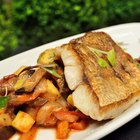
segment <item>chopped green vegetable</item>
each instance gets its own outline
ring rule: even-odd
[[[53,47],[52,49],[48,49],[41,53],[37,61],[38,64],[49,64],[54,63],[54,62],[57,58],[58,57],[56,53],[56,51]]]
[[[115,66],[116,62],[116,58],[115,60],[116,55],[114,49],[110,50],[107,54],[107,58],[111,65],[114,66]]]
[[[58,74],[54,68],[49,68],[43,67],[43,69],[47,71],[49,73],[58,78],[61,78],[61,75]]]
[[[2,96],[4,97],[0,97],[0,108],[5,108],[7,104],[9,98],[7,97],[9,96]]]
[[[97,60],[99,65],[102,67],[106,68],[110,66],[109,65],[106,60],[105,60],[102,58],[98,58]]]
[[[95,55],[97,59],[98,64],[102,67],[107,68],[105,67],[109,67],[109,64],[110,62],[111,66],[115,66],[116,62],[116,58],[115,60],[116,56],[114,49],[112,49],[109,51],[108,52],[100,50],[95,48],[90,48],[89,46],[89,48]],[[102,54],[105,54],[109,62],[108,64],[108,62],[100,56],[104,55]]]

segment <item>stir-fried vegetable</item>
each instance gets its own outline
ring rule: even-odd
[[[70,123],[75,122],[79,119],[79,116],[76,115],[71,113],[72,112],[62,109],[59,110],[54,113],[54,114],[57,119],[63,121],[72,122]]]
[[[48,62],[44,64],[41,64],[33,66],[24,66],[20,68],[13,74],[3,77],[0,81],[0,126],[4,128],[7,126],[11,126],[22,133],[23,133],[19,140],[25,140],[31,139],[31,135],[36,132],[36,127],[49,127],[56,126],[57,138],[67,138],[71,129],[81,130],[87,127],[87,117],[81,113],[77,111],[73,104],[71,92],[66,83],[64,75],[63,68],[53,61],[58,59],[54,58],[51,60],[47,60]],[[48,56],[43,57],[49,59],[49,55],[53,52],[49,52]],[[39,61],[42,61],[42,57]],[[1,140],[1,135],[0,138]],[[9,139],[4,139],[7,140]]]
[[[61,121],[59,122],[58,123],[56,131],[58,140],[59,139],[64,139],[68,137],[70,130],[69,126],[69,122],[65,121]]]
[[[59,57],[57,53],[56,54],[56,49],[47,49],[47,50],[41,53],[37,61],[39,65],[40,64],[50,64],[55,63],[53,62],[59,58]]]
[[[72,95],[70,94],[67,98],[67,102],[73,106],[74,106],[73,99],[72,100]]]
[[[1,79],[0,80],[0,95],[4,96],[2,95],[6,96],[4,95],[7,94],[7,92],[11,92],[14,91],[14,86],[17,80],[17,76],[15,74],[11,74],[11,75],[6,76]]]
[[[60,75],[56,72],[57,71],[52,68],[44,68],[47,72],[58,78],[61,78],[61,75]]]
[[[0,97],[0,108],[5,108],[7,104],[9,98],[7,97],[9,96],[4,96]]]
[[[24,83],[29,77],[30,76],[26,73],[24,74],[19,76],[17,81],[14,86],[14,88],[16,92],[19,91],[20,92]]]
[[[39,109],[38,114],[37,112],[36,122],[38,125],[45,126],[54,126],[55,125],[57,121],[56,116],[55,118],[53,114],[54,112],[55,111],[62,108],[62,105],[60,103],[56,102],[49,102],[47,103]]]
[[[12,121],[12,119],[8,113],[3,113],[1,114],[0,115],[0,126],[10,126]]]
[[[58,90],[50,80],[48,80],[44,79],[43,84],[43,85],[46,89],[46,91],[40,95],[42,96],[42,97],[47,99],[49,101],[53,101],[57,100],[60,96],[60,92]]]
[[[34,74],[25,81],[25,83],[24,83],[22,88],[26,91],[24,92],[29,92],[33,91],[33,90],[38,83],[45,74],[47,72],[42,69],[40,67],[37,71],[36,69],[36,73],[35,71]]]
[[[79,121],[81,122],[75,122],[71,124],[70,125],[71,130],[72,129],[79,130],[83,130],[88,126],[88,122],[84,120]]]
[[[28,66],[22,66],[13,74],[18,75],[20,74],[22,70],[23,70]]]
[[[26,102],[31,101],[37,98],[40,94],[39,92],[35,92],[32,94],[27,94],[17,95],[13,96],[16,98],[10,99],[10,104],[15,106],[18,105],[22,104]]]
[[[12,126],[18,130],[24,133],[28,132],[35,122],[35,120],[28,114],[22,111],[19,111],[16,116],[12,122]]]

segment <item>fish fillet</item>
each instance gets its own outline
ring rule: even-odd
[[[69,88],[73,91],[72,95],[75,106],[81,111],[85,114],[96,120],[103,120],[113,118],[121,113],[137,100],[140,99],[140,70],[137,66],[132,57],[116,44],[109,35],[103,32],[89,32],[82,37],[75,39],[71,41],[67,44],[61,46],[61,58],[64,64],[64,72],[67,83]],[[116,54],[116,65],[112,67],[104,68],[98,64],[97,59],[95,55],[89,48],[94,48],[105,51],[110,51],[108,50],[114,49]]]

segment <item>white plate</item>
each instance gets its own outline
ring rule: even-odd
[[[115,130],[129,121],[140,114],[140,101],[138,102],[137,102],[126,111],[116,118],[112,120],[100,123],[95,121],[94,123],[89,126],[86,130],[74,133],[72,133],[68,139],[71,140],[94,140],[99,139]],[[104,31],[110,34],[115,41],[121,43],[119,42],[123,42],[122,48],[123,46],[126,50],[128,52],[134,57],[139,57],[140,55],[140,23],[131,23],[127,24],[124,24],[101,29],[97,31]],[[49,48],[58,46],[64,43],[66,43],[72,39],[80,36],[84,34],[82,34],[70,37],[49,43],[31,50],[22,53],[6,59],[2,61],[0,61],[0,77],[9,74],[13,72],[22,65],[32,65],[36,64],[36,61],[40,53],[46,49]],[[55,133],[53,129],[40,129],[37,134],[36,140],[55,140]],[[18,139],[18,135],[16,135],[10,140],[16,140]]]

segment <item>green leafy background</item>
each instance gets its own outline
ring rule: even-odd
[[[122,23],[133,22],[140,22],[140,1],[138,0],[78,0],[0,0],[0,60],[1,60],[14,54],[18,49],[22,50],[29,49],[33,48],[51,41],[79,33],[88,31],[108,26]]]

